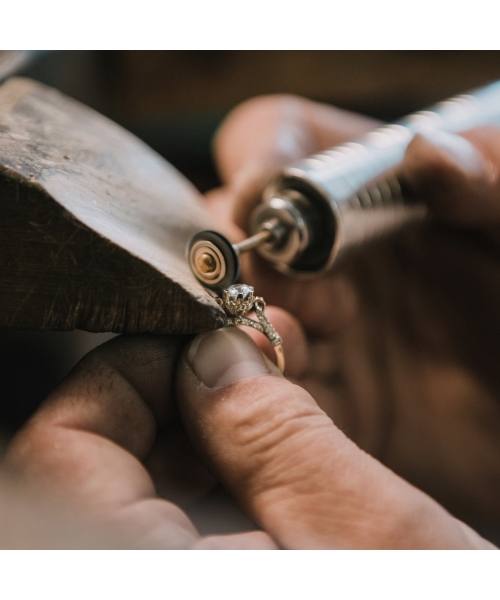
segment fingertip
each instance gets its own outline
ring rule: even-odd
[[[306,120],[306,111],[307,101],[296,96],[283,94],[257,96],[245,101],[231,111],[215,134],[213,145],[221,176],[226,183],[231,181],[242,168],[255,161],[263,163],[284,164],[312,151],[310,136],[303,124]]]
[[[430,131],[416,135],[407,148],[401,170],[401,180],[406,194],[425,201],[433,211],[435,215],[457,223],[470,224],[482,221],[488,210],[490,194],[496,171],[492,162],[468,139],[463,136],[441,131]]]
[[[228,188],[228,194],[231,198],[233,203],[232,214],[232,219],[237,226],[244,231],[248,228],[250,216],[254,209],[261,201],[262,192],[267,185],[278,171],[278,167],[266,161],[265,156],[263,161],[257,161],[249,163],[236,174],[232,180]]]
[[[417,134],[410,143],[407,149],[405,157],[405,166],[409,175],[416,171],[421,178],[423,174],[433,175],[444,180],[453,180],[457,177],[470,181],[480,180],[488,177],[490,166],[480,151],[468,140],[462,136],[447,132],[439,131],[430,131]]]
[[[380,124],[376,121],[360,115],[290,94],[277,94],[254,97],[244,102],[231,111],[215,135],[213,145],[215,157],[222,180],[229,187],[234,204],[234,221],[240,228],[247,229],[249,213],[258,201],[266,184],[282,167],[308,155],[357,137]]]
[[[187,367],[201,385],[208,390],[216,390],[225,388],[243,380],[270,374],[275,375],[280,374],[271,371],[263,355],[253,341],[242,331],[235,327],[226,327],[197,336],[189,345],[183,355],[181,366]],[[183,384],[192,390],[192,382],[187,380],[181,372],[178,382],[181,393],[185,391]]]

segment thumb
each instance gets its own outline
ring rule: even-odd
[[[198,336],[191,344],[180,361],[177,384],[181,412],[188,432],[216,475],[253,519],[283,548],[444,548],[487,547],[488,543],[449,514],[430,498],[400,478],[361,450],[336,427],[308,393],[284,379],[264,357],[246,334],[232,327]]]

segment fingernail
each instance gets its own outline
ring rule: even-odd
[[[491,165],[479,151],[475,147],[471,142],[461,136],[446,132],[437,130],[435,131],[429,131],[418,135],[419,140],[430,145],[441,153],[448,162],[452,164],[455,169],[460,172],[464,178],[473,181],[480,181],[488,178],[491,170]]]
[[[206,387],[214,389],[226,387],[239,381],[271,373],[262,354],[252,340],[243,332],[233,327],[227,327],[198,336],[191,345],[187,354],[187,360],[194,373]]]

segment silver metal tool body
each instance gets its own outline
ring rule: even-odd
[[[254,248],[280,271],[296,276],[309,276],[330,270],[343,256],[372,240],[394,232],[409,224],[423,220],[428,210],[423,202],[406,197],[401,188],[398,170],[410,142],[416,134],[432,130],[439,130],[457,133],[482,125],[500,125],[500,81],[473,92],[444,101],[429,109],[411,115],[394,124],[385,125],[356,141],[341,145],[301,160],[283,169],[264,191],[262,203],[255,209],[250,219],[249,230],[252,240],[234,246],[227,241],[221,245],[217,240],[223,236],[210,239],[234,262],[238,263],[241,252]],[[206,271],[206,263],[195,258],[203,255],[203,231],[196,236],[197,254],[190,252],[190,262],[194,275],[209,288],[211,283]],[[228,273],[237,274],[240,266],[227,263]]]
[[[354,142],[344,144],[299,161],[285,168],[264,192],[263,202],[252,215],[249,232],[255,235],[272,217],[288,223],[289,235],[279,244],[271,240],[258,248],[259,253],[281,270],[293,274],[317,273],[330,269],[342,256],[371,240],[392,232],[410,223],[422,220],[427,212],[425,204],[404,197],[398,178],[398,166],[402,162],[407,146],[416,134],[435,129],[456,133],[481,125],[500,125],[500,81],[470,94],[460,96],[443,102],[430,109],[416,113],[394,124],[385,125]]]

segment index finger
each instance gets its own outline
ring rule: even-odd
[[[185,338],[170,336],[139,335],[116,338],[90,352],[51,395],[14,439],[9,448],[5,460],[6,466],[26,480],[45,488],[52,494],[94,505],[119,505],[138,497],[154,495],[153,484],[139,461],[147,455],[154,441],[157,428],[168,423],[173,407],[173,394],[168,394],[173,384],[173,369]]]
[[[214,142],[214,149],[220,172],[225,183],[229,182],[235,175],[250,162],[270,160],[276,164],[283,164],[332,145],[338,144],[358,136],[378,126],[378,122],[367,117],[331,106],[291,95],[272,95],[253,98],[239,105],[230,113],[217,133]]]
[[[224,183],[231,186],[231,195],[235,203],[233,218],[240,228],[245,229],[249,214],[255,205],[266,182],[278,168],[300,158],[357,137],[377,127],[379,123],[373,119],[347,111],[292,95],[273,95],[254,98],[245,102],[232,111],[219,130],[214,141],[214,150],[219,170]]]
[[[429,206],[435,215],[457,225],[474,227],[485,230],[498,227],[500,223],[500,205],[498,201],[500,190],[500,128],[495,126],[475,128],[459,135],[438,131],[417,135],[408,146],[401,168],[401,181],[409,193],[424,200]]]

